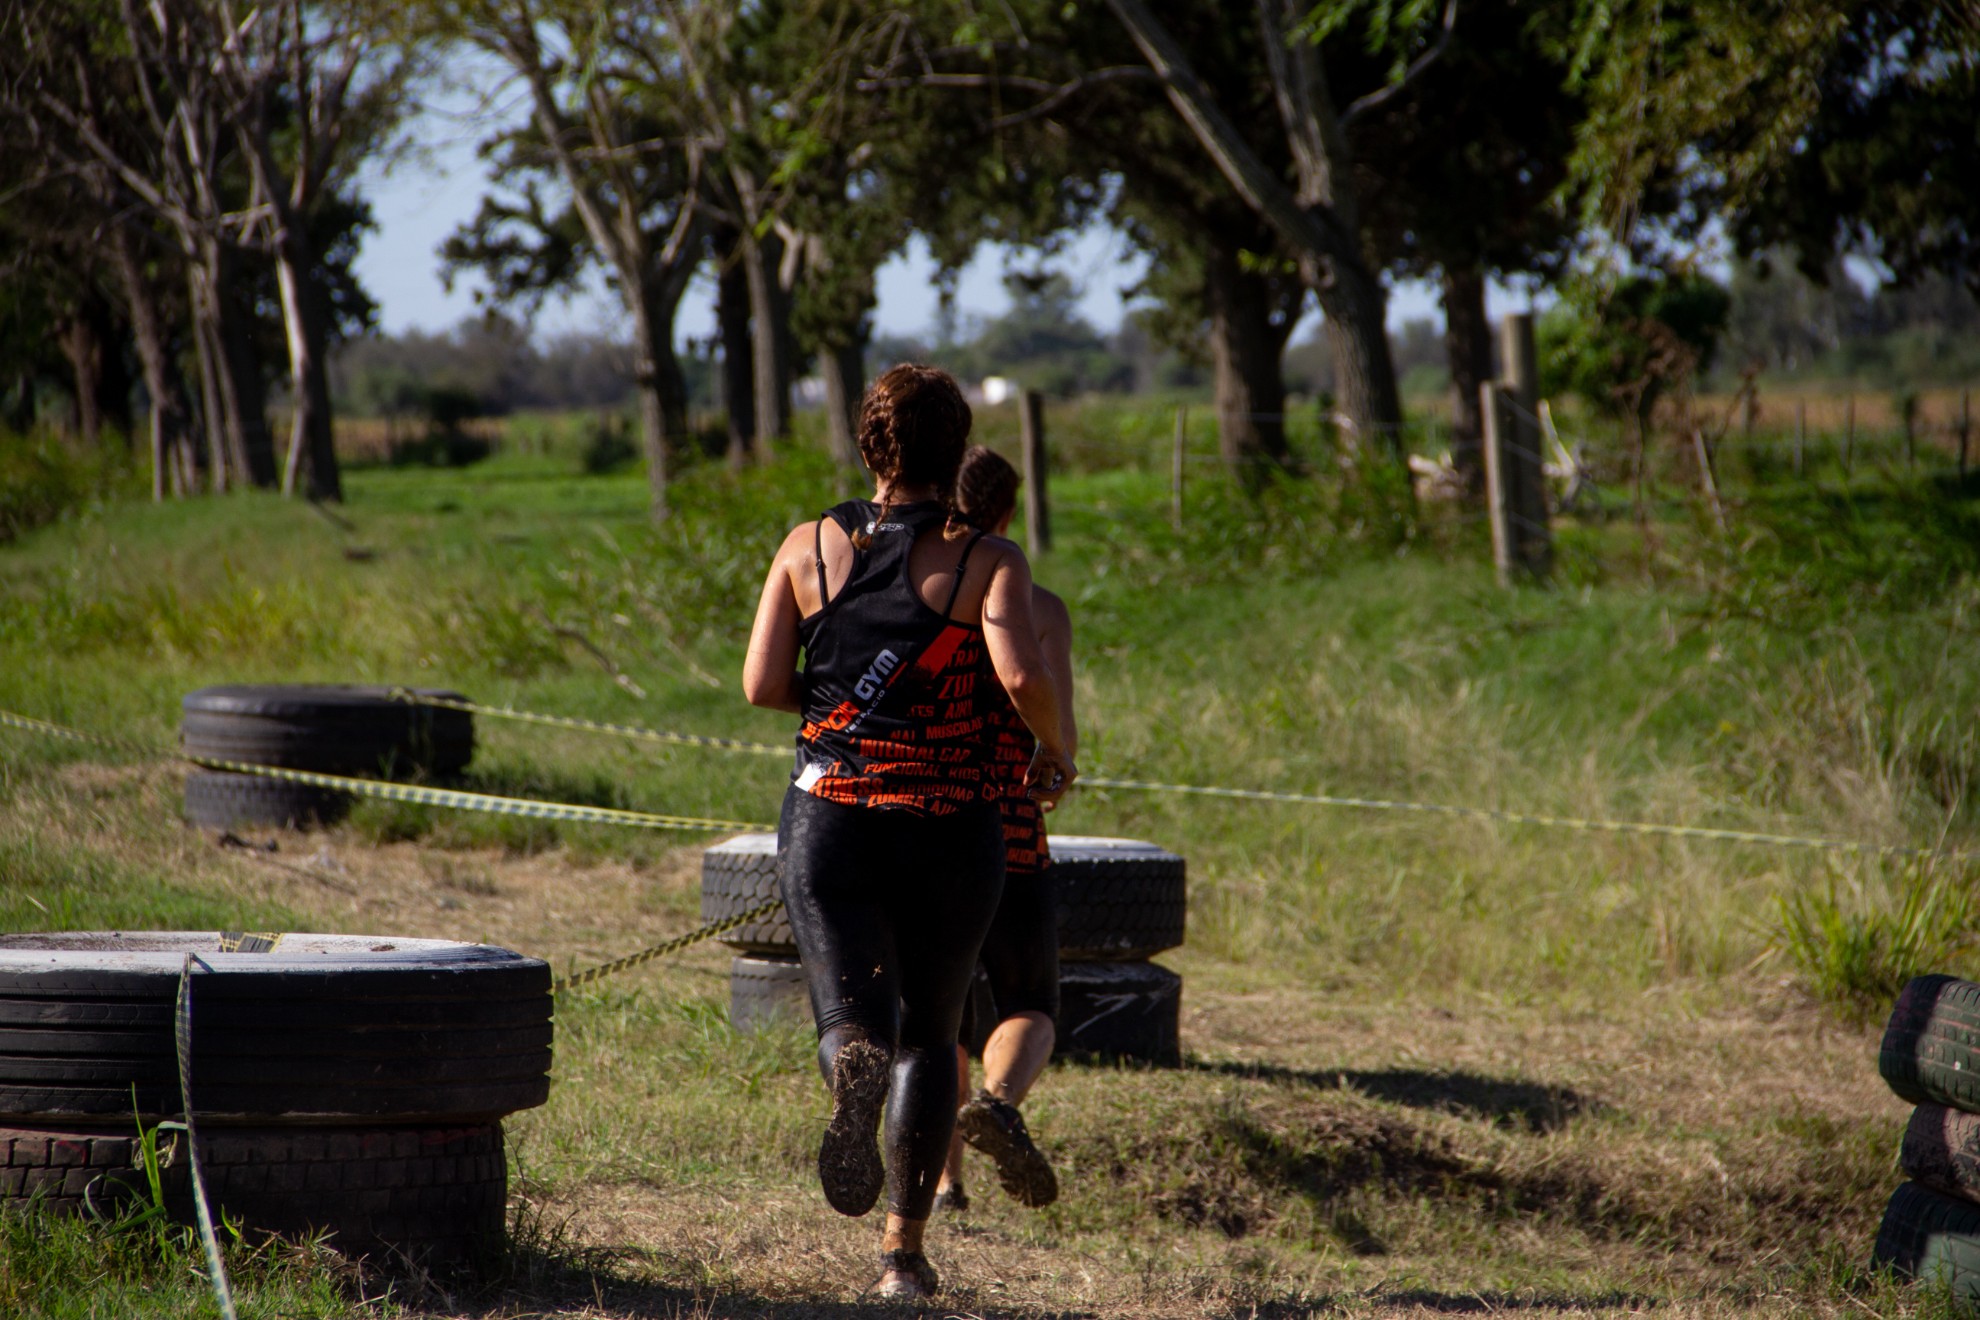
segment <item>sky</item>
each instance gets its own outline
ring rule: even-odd
[[[474,295],[482,282],[466,273],[446,288],[437,249],[447,236],[476,213],[486,176],[474,145],[501,124],[517,121],[525,111],[520,98],[486,65],[433,90],[410,124],[411,149],[360,174],[359,186],[373,207],[376,229],[365,236],[356,271],[380,306],[380,329],[442,331],[479,310]],[[1103,333],[1117,327],[1127,306],[1120,291],[1140,278],[1147,261],[1113,228],[1094,225],[1042,264],[1068,274],[1081,292],[1081,313]],[[877,272],[876,332],[920,337],[931,333],[939,314],[935,264],[918,238]],[[1000,278],[1007,265],[1036,268],[1037,254],[998,247],[983,249],[961,274],[955,302],[959,322],[994,317],[1010,306]],[[623,317],[618,300],[598,278],[581,294],[545,305],[534,325],[539,337],[582,331],[616,336]],[[713,280],[703,274],[689,291],[677,323],[677,339],[704,338],[715,333]],[[1393,288],[1388,313],[1392,329],[1411,319],[1439,319],[1434,288],[1418,282]],[[1493,289],[1488,300],[1495,315],[1513,300],[1504,289]]]

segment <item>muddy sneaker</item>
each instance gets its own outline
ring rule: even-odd
[[[939,1279],[933,1267],[922,1253],[897,1250],[882,1253],[883,1274],[873,1293],[880,1299],[898,1301],[918,1301],[933,1298],[939,1289]]]
[[[856,1041],[843,1046],[835,1056],[832,1082],[833,1110],[819,1148],[818,1167],[821,1185],[829,1205],[841,1214],[856,1217],[866,1214],[876,1202],[884,1184],[884,1170],[876,1132],[888,1086],[890,1060],[886,1050],[870,1042]]]
[[[990,1156],[996,1166],[1002,1188],[1020,1204],[1039,1208],[1054,1202],[1058,1193],[1056,1177],[1049,1163],[1031,1140],[1018,1108],[981,1091],[958,1112],[957,1130],[968,1145]]]
[[[938,1189],[933,1205],[934,1210],[948,1213],[963,1213],[969,1209],[970,1203],[963,1184],[957,1182]]]

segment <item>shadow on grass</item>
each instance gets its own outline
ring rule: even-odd
[[[1607,1310],[1638,1311],[1662,1306],[1660,1299],[1617,1291],[1583,1295],[1552,1293],[1525,1295],[1491,1291],[1448,1293],[1417,1289],[1369,1294],[1358,1293],[1280,1302],[1267,1301],[1245,1311],[1244,1315],[1262,1320],[1290,1320],[1335,1310],[1418,1311],[1451,1314],[1468,1314],[1509,1312],[1583,1312]]]
[[[507,1279],[463,1295],[430,1297],[464,1320],[507,1320],[515,1315],[575,1313],[609,1315],[619,1320],[678,1320],[682,1317],[719,1315],[728,1320],[848,1320],[880,1314],[909,1314],[898,1305],[866,1297],[854,1300],[762,1297],[743,1289],[690,1288],[638,1278],[626,1252],[603,1249],[516,1248],[511,1253]],[[1098,1320],[1092,1311],[999,1308],[983,1309],[966,1295],[944,1296],[922,1314],[953,1315],[952,1307],[968,1304],[966,1314],[979,1320]]]
[[[1350,1091],[1404,1107],[1491,1121],[1500,1127],[1521,1129],[1536,1135],[1558,1130],[1577,1116],[1603,1113],[1607,1107],[1566,1087],[1517,1079],[1493,1078],[1470,1073],[1395,1069],[1375,1071],[1295,1069],[1273,1064],[1238,1061],[1209,1061],[1190,1059],[1181,1066],[1186,1070],[1251,1079],[1297,1083],[1318,1089]]]

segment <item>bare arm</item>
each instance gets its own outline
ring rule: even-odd
[[[982,617],[986,646],[994,670],[1019,713],[1038,740],[1038,749],[1026,780],[1034,798],[1045,804],[1055,804],[1078,774],[1065,741],[1066,719],[1062,713],[1057,684],[1040,644],[1032,612],[1032,585],[1028,564],[1014,546],[994,564],[983,602]]]
[[[1078,733],[1075,714],[1072,660],[1072,630],[1069,612],[1063,600],[1054,593],[1034,584],[1033,591],[1034,621],[1037,627],[1041,649],[1057,689],[1062,723],[1062,737],[1068,754],[1077,757]]]
[[[792,713],[801,713],[801,694],[798,670],[800,608],[792,582],[792,562],[810,564],[810,524],[793,529],[773,560],[760,597],[743,671],[742,684],[745,697],[752,705]]]

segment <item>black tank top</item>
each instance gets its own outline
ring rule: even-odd
[[[804,723],[799,735],[794,782],[799,789],[831,801],[940,816],[997,796],[990,770],[996,732],[986,712],[988,694],[997,687],[979,626],[948,619],[980,532],[964,548],[947,602],[940,613],[922,600],[909,572],[909,554],[921,533],[943,525],[947,511],[937,502],[891,506],[883,523],[871,501],[847,501],[825,513],[849,535],[870,528],[870,548],[856,551],[851,573],[835,597],[828,592],[821,543],[814,552],[823,607],[798,625],[804,652]]]

